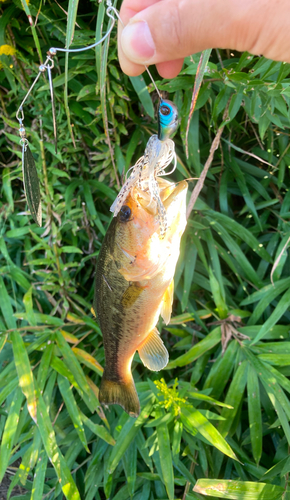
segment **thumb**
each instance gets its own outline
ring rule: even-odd
[[[123,30],[119,24],[119,55],[120,63],[124,72],[131,75],[141,73],[144,69],[144,65],[157,64],[182,59],[190,54],[198,52],[207,48],[228,46],[224,33],[226,27],[232,22],[231,31],[235,31],[236,26],[232,21],[237,18],[237,12],[233,13],[233,17],[229,19],[232,2],[239,5],[240,1],[214,0],[165,0],[155,2],[148,7],[134,15]]]
[[[119,57],[121,66],[124,72],[133,76],[142,73],[144,65],[157,64],[158,71],[161,66],[172,64],[180,68],[180,62],[186,56],[209,48],[220,47],[260,54],[272,59],[290,61],[290,39],[288,35],[290,27],[290,0],[281,0],[277,3],[270,0],[152,0],[124,0],[121,11],[125,14],[124,20],[127,24],[124,29],[119,31]]]

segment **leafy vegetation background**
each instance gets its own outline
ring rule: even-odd
[[[12,480],[7,499],[15,485],[22,485],[20,499],[104,500],[202,499],[206,495],[219,498],[276,500],[289,498],[290,392],[289,288],[290,194],[289,189],[290,65],[256,56],[213,50],[205,75],[189,131],[189,158],[185,154],[185,133],[199,56],[188,57],[178,78],[164,81],[154,72],[159,89],[177,104],[182,122],[175,138],[179,166],[171,179],[199,178],[218,127],[226,126],[203,189],[188,221],[175,278],[174,310],[170,326],[158,325],[170,353],[170,363],[162,373],[147,372],[136,355],[133,365],[142,411],[139,419],[132,419],[117,405],[105,411],[98,405],[98,390],[104,362],[101,331],[91,313],[94,271],[98,253],[111,217],[109,208],[128,169],[143,153],[148,137],[157,130],[154,113],[158,100],[151,83],[147,89],[143,78],[130,78],[121,72],[117,58],[115,28],[109,43],[83,54],[56,57],[53,71],[57,113],[59,154],[54,153],[50,95],[47,77],[42,76],[24,108],[27,133],[41,181],[44,227],[39,228],[29,216],[24,196],[16,111],[38,71],[38,67],[50,46],[84,46],[100,38],[107,25],[104,2],[39,0],[0,2],[0,93],[1,103],[0,146],[1,178],[0,225],[0,436],[0,482],[8,472]],[[196,180],[189,182],[191,192]]]

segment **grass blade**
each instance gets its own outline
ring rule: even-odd
[[[216,328],[201,341],[190,349],[187,353],[168,363],[165,369],[171,369],[178,366],[184,366],[199,358],[202,355],[220,342],[221,338],[221,332],[220,327]]]
[[[63,336],[60,332],[56,332],[56,337],[57,343],[61,352],[64,357],[64,361],[73,375],[79,386],[82,391],[89,395],[90,395],[90,389],[83,371],[74,353],[65,340]]]
[[[7,326],[10,330],[16,328],[16,321],[14,316],[13,315],[13,310],[11,304],[11,302],[4,283],[2,276],[0,276],[0,307]]]
[[[287,310],[289,308],[290,302],[290,289],[288,289],[282,297],[271,315],[265,322],[261,328],[259,332],[254,339],[251,344],[252,345],[256,344],[259,340],[263,338],[267,333],[279,320]]]
[[[72,477],[68,466],[57,444],[55,433],[50,420],[42,395],[38,391],[38,405],[37,420],[40,433],[47,455],[55,470],[62,488],[63,493],[68,500],[81,500],[80,496]]]
[[[95,434],[110,445],[114,446],[116,442],[115,441],[108,431],[104,426],[97,424],[96,424],[89,419],[86,415],[81,412],[81,418],[84,424]]]
[[[283,487],[262,483],[243,481],[218,480],[212,479],[199,479],[194,487],[193,491],[207,496],[237,500],[280,500],[284,492]]]
[[[141,425],[143,425],[149,416],[153,405],[154,404],[150,401],[143,409],[137,419],[128,418],[120,433],[118,437],[115,445],[111,453],[108,464],[108,470],[111,475],[116,468],[119,462],[122,458],[127,449],[137,434]]]
[[[143,76],[139,75],[134,77],[129,77],[132,84],[146,113],[153,119],[154,119],[154,109],[151,97],[148,91],[148,89]]]
[[[194,111],[199,92],[203,78],[209,59],[212,49],[207,49],[202,52],[199,62],[196,75],[193,92],[190,111],[188,117],[186,132],[186,137],[185,141],[186,147],[186,155],[188,158],[188,136],[190,123],[192,115]]]
[[[34,383],[33,376],[28,356],[22,337],[18,331],[11,332],[11,337],[16,368],[18,376],[20,386],[27,400],[27,406],[31,417],[36,424],[37,412],[37,404]]]
[[[157,426],[157,433],[159,450],[159,454],[162,473],[162,478],[164,482],[167,492],[169,500],[174,500],[174,476],[173,469],[172,458],[168,428],[166,423],[162,423]],[[156,418],[161,418],[165,413],[161,409],[157,408],[155,409]]]
[[[134,440],[123,456],[122,460],[125,473],[127,481],[129,494],[132,499],[135,489],[136,482],[137,456],[137,452],[136,441]]]
[[[90,452],[88,448],[87,442],[82,421],[81,418],[79,409],[77,405],[71,389],[70,384],[67,379],[59,375],[58,378],[58,385],[64,401],[67,409],[81,442],[88,453]]]
[[[248,362],[244,360],[239,366],[234,376],[227,394],[225,401],[225,403],[234,408],[232,409],[224,408],[221,415],[225,420],[221,421],[218,426],[219,432],[224,438],[229,432],[242,399],[245,387],[247,380]]]
[[[42,450],[39,455],[37,464],[34,475],[32,488],[30,500],[38,500],[43,497],[42,496],[44,487],[45,475],[47,467],[47,456],[45,450]]]
[[[14,393],[10,397],[10,406],[8,416],[5,425],[1,441],[0,456],[0,483],[1,483],[8,465],[13,445],[18,424],[21,406],[23,401],[23,397],[21,389],[17,388]]]
[[[251,442],[253,451],[253,455],[256,462],[258,464],[260,460],[262,452],[262,420],[261,413],[260,392],[258,378],[256,372],[253,367],[249,367],[248,379],[247,383],[248,401],[249,422],[250,430]]]
[[[229,445],[221,434],[208,420],[204,415],[194,408],[189,410],[183,407],[181,416],[181,420],[185,428],[191,433],[191,430],[194,429],[200,433],[211,445],[215,447],[223,453],[228,456],[236,460],[238,459],[235,454]]]

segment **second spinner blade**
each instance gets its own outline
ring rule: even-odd
[[[23,178],[26,197],[29,209],[34,220],[41,228],[42,225],[42,212],[40,194],[40,187],[38,175],[34,159],[32,154],[28,145],[23,146],[22,154],[22,158]]]

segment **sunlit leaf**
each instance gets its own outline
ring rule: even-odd
[[[248,500],[276,500],[280,499],[284,491],[282,487],[262,483],[221,480],[207,479],[199,479],[194,487],[194,492],[213,497],[214,497],[238,500],[244,500],[245,498]]]

